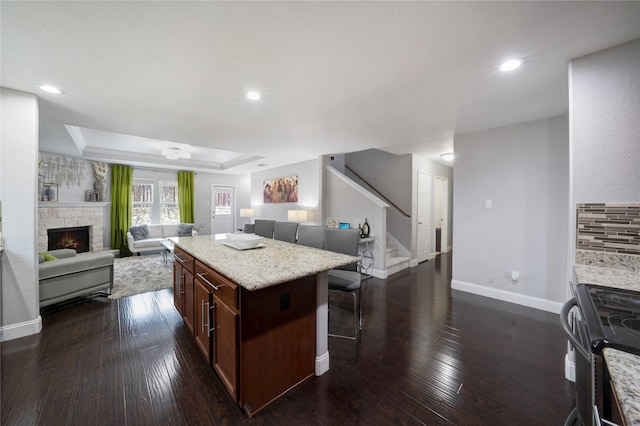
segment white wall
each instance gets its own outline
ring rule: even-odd
[[[437,176],[448,179],[448,208],[447,219],[448,223],[447,236],[448,245],[452,246],[454,229],[453,213],[454,209],[454,175],[453,168],[430,160],[415,153],[412,157],[412,189],[411,193],[412,199],[412,232],[411,249],[412,257],[411,262],[412,266],[417,264],[417,181],[418,171],[429,173],[431,176],[431,184],[432,192],[436,185],[435,180]],[[432,224],[431,241],[431,249],[435,250],[435,223]],[[432,211],[435,207],[433,201],[432,204]],[[458,167],[457,158],[455,167]],[[434,214],[432,214],[432,221],[433,222]],[[443,250],[447,249],[443,247]]]
[[[236,224],[236,228],[242,228],[243,224],[248,223],[248,218],[241,218],[239,215],[239,209],[249,207],[251,200],[251,177],[248,175],[232,175],[197,172],[194,178],[195,205],[194,206],[194,219],[196,224],[200,224],[205,223],[210,224],[211,220],[211,189],[212,185],[218,185],[231,186],[235,188],[236,208],[235,207]],[[208,235],[211,231],[210,225],[200,232]]]
[[[1,340],[7,340],[41,332],[41,319],[39,313],[39,301],[37,263],[37,195],[38,183],[37,176],[39,112],[37,98],[32,94],[1,88],[1,115],[0,199],[2,203],[2,215],[3,227],[2,234],[4,253],[2,257],[1,320]]]
[[[640,202],[640,39],[633,41],[573,60],[570,65],[569,79],[570,89],[571,200],[569,206],[570,227],[569,248],[569,260],[574,260],[575,240],[575,204],[585,202]]]
[[[412,177],[410,173],[412,161],[412,155],[396,155],[375,149],[346,154],[345,162],[351,169],[408,215],[412,215]],[[411,220],[391,205],[387,211],[387,231],[406,251],[410,251],[412,238]],[[362,182],[357,176],[353,176],[351,172],[345,171],[346,175],[352,177],[357,182],[361,183],[365,188],[370,188],[367,184]],[[375,191],[370,192],[377,195]]]
[[[376,237],[373,243],[367,247],[373,252],[373,261],[372,270],[368,273],[379,278],[387,278],[385,243],[388,204],[370,193],[365,189],[335,169],[328,169],[326,176],[326,196],[325,203],[327,216],[336,218],[341,221],[351,223],[354,228],[358,223],[362,223],[365,216],[370,226],[370,236]]]
[[[455,154],[454,181],[453,288],[558,313],[565,296],[567,267],[567,239],[568,219],[567,214],[569,179],[569,149],[567,116],[560,116],[456,137],[454,142]],[[514,285],[510,278],[510,271],[519,271],[521,281]],[[492,199],[493,208],[485,209],[485,199]]]
[[[255,211],[255,218],[282,221],[287,221],[287,210],[293,210],[297,208],[308,210],[309,214],[308,221],[304,224],[323,224],[320,211],[320,197],[321,189],[319,168],[321,160],[320,158],[253,173],[251,177],[251,205]],[[298,175],[298,203],[282,203],[264,204],[262,189],[264,180],[284,177]]]

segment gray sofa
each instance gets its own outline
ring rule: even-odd
[[[81,253],[77,255],[75,250],[67,249],[47,251],[46,253],[55,256],[58,260],[45,261],[43,256],[39,256],[39,293],[40,307],[46,306],[77,297],[83,296],[103,290],[111,291],[113,284],[113,271],[114,255],[109,252]]]

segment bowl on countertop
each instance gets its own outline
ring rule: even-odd
[[[236,233],[232,234],[227,234],[227,241],[236,247],[242,249],[257,247],[263,240],[264,238],[261,236],[253,234],[241,233]]]

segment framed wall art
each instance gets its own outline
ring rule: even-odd
[[[263,181],[263,201],[265,204],[274,203],[298,203],[298,176],[289,176],[280,178],[267,180]]]

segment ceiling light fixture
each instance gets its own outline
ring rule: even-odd
[[[511,59],[502,63],[501,67],[500,65],[500,70],[504,72],[511,71],[519,67],[522,63],[522,61],[518,59]]]
[[[443,160],[446,161],[453,161],[454,157],[454,153],[450,152],[448,153],[444,153],[440,155]]]
[[[40,89],[48,93],[55,94],[60,95],[58,94],[63,94],[64,92],[58,88],[50,85],[42,85],[41,84]]]
[[[250,91],[248,92],[247,92],[246,96],[248,99],[256,101],[261,99],[261,94],[255,91]]]
[[[171,160],[176,160],[181,158],[184,159],[191,159],[191,153],[179,147],[175,146],[169,146],[171,147],[163,148],[161,152],[164,157]]]

